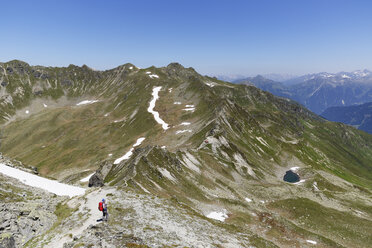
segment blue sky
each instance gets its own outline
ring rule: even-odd
[[[1,23],[0,40],[0,62],[16,59],[23,60],[33,65],[61,66],[86,64],[97,69],[108,69],[129,62],[141,67],[156,66],[163,66],[176,61],[188,67],[193,67],[202,74],[217,75],[283,73],[300,74],[324,71],[333,72],[360,69],[372,69],[372,1],[316,0],[295,0],[219,1],[197,0],[147,1],[143,0],[119,1],[78,0],[50,1],[35,0],[31,1],[0,1],[0,19]]]

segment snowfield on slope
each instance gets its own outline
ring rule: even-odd
[[[219,212],[215,211],[210,213],[205,217],[209,218],[221,221],[222,222],[224,222],[226,218],[228,218],[227,212],[225,209]]]
[[[176,131],[176,134],[181,134],[187,132],[191,133],[193,131],[188,129],[186,130],[180,130]]]
[[[13,178],[17,179],[23,183],[30,186],[40,188],[47,191],[55,194],[61,196],[67,196],[71,197],[85,194],[85,189],[78,187],[61,183],[57,181],[45,178],[23,171],[19,169],[13,168],[0,163],[0,173]]]
[[[316,241],[310,240],[306,240],[306,242],[312,244],[316,245],[318,243]]]
[[[91,174],[86,177],[81,179],[80,182],[88,182],[91,176],[92,176],[96,173],[95,172]]]
[[[190,122],[183,122],[179,125],[183,126],[187,126],[191,124]]]
[[[99,101],[97,100],[86,100],[82,101],[76,104],[76,106],[85,105],[95,103]]]
[[[162,87],[160,86],[158,87],[154,87],[153,90],[152,94],[153,98],[150,102],[148,109],[147,109],[149,113],[153,114],[155,121],[161,125],[164,130],[167,130],[169,127],[169,125],[163,121],[160,117],[159,113],[156,111],[154,111],[154,109],[156,102],[159,98],[159,91],[160,91]]]
[[[115,164],[119,164],[121,161],[129,159],[133,153],[134,147],[138,146],[146,139],[143,137],[138,139],[137,140],[136,142],[129,151],[121,157],[115,160],[114,163]]]

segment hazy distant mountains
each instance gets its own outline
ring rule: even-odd
[[[298,78],[298,75],[288,74],[270,73],[268,74],[260,75],[263,77],[267,79],[268,79],[279,82],[283,82],[288,81],[295,78]],[[240,75],[236,74],[238,75],[220,75],[216,76],[218,79],[229,82],[235,82],[241,80],[243,80],[247,78],[247,76]]]
[[[371,102],[360,105],[353,106],[337,107],[333,107],[329,108],[324,112],[321,115],[325,118],[331,121],[341,122],[347,124],[351,125],[359,129],[367,132],[372,133],[372,102]]]
[[[302,104],[314,112],[320,114],[328,108],[338,106],[347,106],[372,102],[372,72],[367,70],[360,70],[352,72],[328,73],[323,72],[321,73],[305,75],[280,82],[274,81],[261,76],[251,77],[234,81],[234,83],[245,84],[250,84],[278,96],[290,98]]]

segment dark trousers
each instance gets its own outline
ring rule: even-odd
[[[109,220],[108,219],[108,213],[107,209],[104,209],[103,212],[103,218],[101,218],[105,221]]]

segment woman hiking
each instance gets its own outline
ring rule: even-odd
[[[102,211],[103,213],[102,221],[108,221],[108,216],[107,203],[105,199],[101,199],[103,200],[100,203],[99,201],[99,205],[98,207],[99,211]]]

